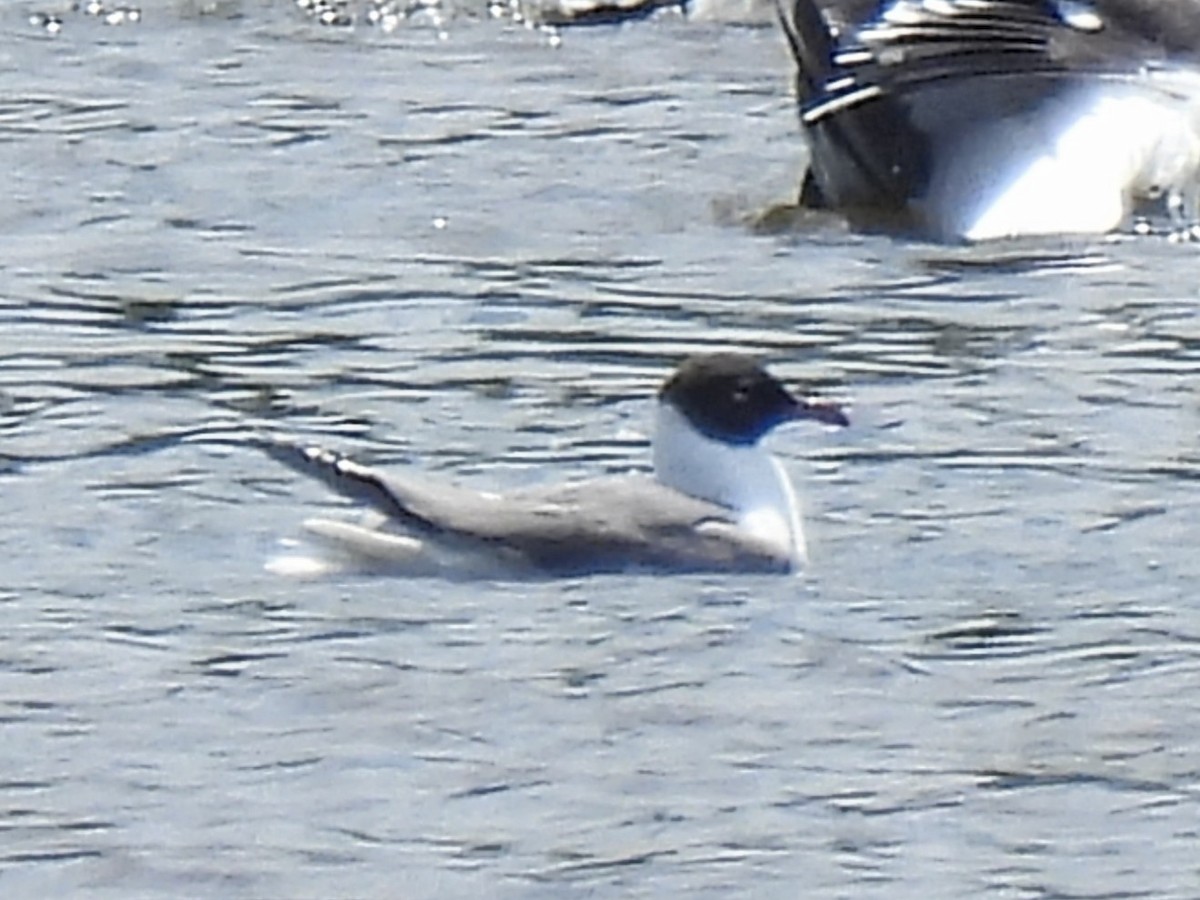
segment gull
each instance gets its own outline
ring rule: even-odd
[[[808,418],[830,426],[847,426],[848,420],[836,403],[795,397],[753,357],[733,352],[689,356],[667,379],[658,393],[652,442],[653,474],[622,474],[495,493],[432,481],[414,470],[386,471],[360,464],[330,450],[266,438],[255,441],[272,458],[371,508],[371,515],[362,523],[319,518],[304,522],[309,537],[344,563],[399,575],[560,577],[615,572],[797,572],[807,556],[796,490],[781,462],[763,446],[763,438],[780,424]],[[301,573],[328,571],[329,565],[291,559],[273,562],[275,571]]]

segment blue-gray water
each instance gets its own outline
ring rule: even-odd
[[[789,62],[777,31],[678,18],[552,34],[476,15],[328,29],[291,2],[163,2],[116,27],[61,3],[61,31],[30,20],[54,4],[10,3],[0,15],[0,167],[6,178],[0,282],[0,893],[5,897],[566,897],[1193,898],[1200,895],[1200,553],[1199,248],[1144,237],[959,249],[852,235],[828,222],[768,234],[750,224],[793,195],[803,151],[788,93]],[[781,375],[848,402],[856,425],[840,434],[793,428],[771,442],[805,486],[813,567],[804,578],[627,576],[513,585],[349,578],[296,583],[267,574],[262,565],[307,514],[351,512],[326,492],[229,440],[263,423],[367,458],[491,486],[643,466],[647,395],[683,352],[734,346],[764,355]]]

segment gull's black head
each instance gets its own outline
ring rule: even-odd
[[[781,423],[802,418],[812,418],[827,424],[848,425],[848,420],[836,405],[797,399],[752,357],[733,353],[714,353],[692,356],[684,361],[662,387],[658,399],[672,405],[704,436],[733,445],[746,446],[755,444],[762,436]]]

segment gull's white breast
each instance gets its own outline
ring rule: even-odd
[[[663,484],[695,498],[718,504],[731,510],[740,528],[772,546],[798,566],[805,561],[806,551],[799,505],[793,485],[781,463],[759,445],[734,446],[707,437],[695,430],[682,414],[666,404],[660,404],[654,440],[654,476]]]

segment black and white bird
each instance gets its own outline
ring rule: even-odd
[[[763,437],[781,423],[808,418],[835,427],[849,424],[838,405],[797,398],[750,356],[721,353],[689,357],[668,379],[659,392],[653,441],[653,475],[629,474],[494,493],[431,482],[417,473],[381,471],[358,464],[331,451],[264,439],[256,443],[273,458],[372,508],[374,516],[361,523],[312,518],[305,523],[307,534],[342,561],[395,573],[459,576],[558,576],[620,571],[695,572],[700,571],[791,572],[805,562],[805,540],[796,493],[783,465],[763,447]],[[298,557],[275,562],[277,571],[308,571],[311,560]]]
[[[796,63],[801,122],[810,143],[810,163],[800,197],[805,205],[835,209],[863,227],[912,232],[939,240],[960,241],[1061,233],[1104,233],[1130,225],[1134,215],[1164,213],[1174,231],[1185,232],[1200,223],[1200,2],[1189,0],[892,0],[865,11],[863,0],[835,0],[823,11],[814,0],[795,0],[790,19],[781,16]]]

